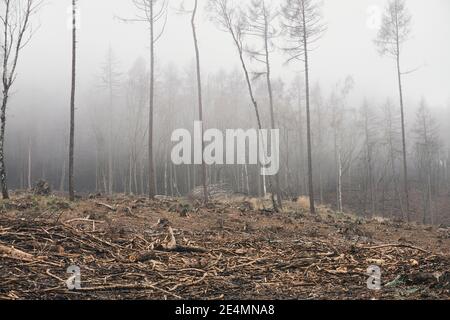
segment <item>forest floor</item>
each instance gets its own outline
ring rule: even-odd
[[[153,201],[141,197],[119,196],[112,198],[95,196],[70,203],[64,198],[53,196],[43,197],[17,192],[10,201],[0,201],[0,299],[446,299],[450,299],[450,229],[446,227],[435,227],[410,224],[378,218],[367,220],[348,214],[337,213],[326,207],[320,207],[318,216],[310,215],[302,199],[297,202],[287,202],[281,213],[271,213],[269,201],[239,197],[217,200],[206,208],[193,204],[186,199],[159,198]],[[373,264],[381,269],[381,291],[369,290],[367,283],[369,277],[367,270]],[[68,267],[76,265],[81,269],[81,288],[74,290],[67,289]]]

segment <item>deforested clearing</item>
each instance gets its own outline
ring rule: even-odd
[[[445,227],[428,227],[384,219],[362,219],[350,214],[335,214],[330,208],[320,207],[314,216],[297,202],[286,202],[283,213],[254,208],[251,200],[236,196],[213,201],[205,208],[187,199],[162,197],[152,201],[142,197],[118,196],[113,199],[99,195],[69,203],[65,198],[37,196],[24,193],[13,195],[11,200],[2,204],[0,219],[0,263],[2,267],[0,299],[292,299],[448,299],[450,287],[449,267],[450,229]],[[370,291],[367,287],[369,276],[367,269],[371,264],[382,268],[382,290]],[[66,269],[72,265],[79,266],[82,284],[80,289],[69,290],[66,282],[70,275]],[[271,204],[269,200],[259,200],[269,209]]]

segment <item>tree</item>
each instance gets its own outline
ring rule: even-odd
[[[72,3],[72,64],[71,87],[70,115],[70,127],[69,150],[69,196],[71,201],[74,201],[75,197],[74,184],[74,155],[75,133],[75,101],[76,79],[76,33],[77,29],[76,20],[77,8],[76,10],[77,0],[73,0]]]
[[[246,50],[250,53],[251,57],[265,66],[265,71],[256,73],[257,77],[265,75],[267,88],[269,99],[271,126],[272,129],[276,129],[275,119],[274,104],[273,89],[271,77],[271,57],[270,55],[273,48],[273,40],[277,35],[277,30],[273,27],[273,23],[278,16],[278,13],[273,5],[269,5],[265,0],[252,0],[249,9],[249,17],[248,32],[254,35],[262,41],[262,48],[255,50]],[[282,208],[282,202],[279,177],[278,172],[275,176],[275,182],[278,204]]]
[[[39,9],[42,2],[38,0],[2,0],[0,6],[0,25],[2,29],[1,57],[2,61],[1,65],[2,87],[2,97],[0,115],[0,174],[1,192],[4,199],[9,199],[4,149],[5,141],[6,117],[6,112],[9,100],[9,94],[17,75],[17,67],[21,51],[30,41],[33,34],[33,30],[31,22],[31,18]]]
[[[161,37],[164,32],[167,20],[168,6],[168,0],[131,0],[139,13],[135,18],[129,19],[119,19],[126,22],[143,22],[148,24],[149,29],[150,51],[150,75],[149,98],[149,115],[148,138],[148,169],[149,173],[148,178],[148,183],[149,187],[148,192],[150,198],[153,199],[156,194],[156,181],[154,159],[154,120],[155,74],[155,44]],[[156,24],[162,20],[162,26],[160,27],[159,34],[156,28]]]
[[[191,11],[191,27],[192,31],[194,48],[195,52],[196,71],[197,89],[198,110],[199,116],[199,120],[202,124],[201,131],[201,135],[203,138],[204,127],[203,120],[203,103],[202,84],[201,73],[200,52],[198,42],[198,38],[196,26],[196,19],[198,11],[198,0],[194,0],[193,7]],[[208,203],[208,196],[207,177],[206,164],[203,155],[201,160],[202,172],[202,179],[204,203]],[[202,156],[205,149],[205,144],[202,138]]]
[[[321,38],[326,28],[322,22],[322,18],[320,12],[320,6],[313,0],[285,0],[282,9],[283,20],[282,24],[285,30],[289,42],[294,44],[284,49],[290,57],[288,61],[295,60],[304,61],[305,81],[306,110],[307,126],[307,142],[308,164],[308,182],[310,205],[310,209],[311,213],[315,214],[313,175],[311,125],[310,106],[309,71],[310,73],[309,62],[309,54],[311,50],[311,46]]]
[[[407,221],[410,221],[409,208],[409,193],[408,178],[407,155],[406,126],[405,128],[405,113],[402,80],[402,75],[406,74],[401,72],[401,48],[403,44],[409,38],[411,31],[411,16],[406,7],[404,0],[390,0],[382,19],[382,24],[377,36],[375,43],[381,55],[388,55],[392,57],[396,60],[398,83],[400,103],[401,113],[403,165],[404,183],[404,189],[406,200]]]

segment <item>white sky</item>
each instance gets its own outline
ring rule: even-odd
[[[354,77],[356,84],[355,90],[358,100],[364,96],[381,103],[388,96],[397,97],[394,61],[379,56],[372,42],[377,32],[367,26],[368,10],[373,6],[384,7],[386,0],[324,0],[324,17],[329,29],[311,56],[311,76],[313,82],[320,81],[326,88],[349,75]],[[407,5],[413,17],[413,37],[404,48],[403,68],[407,70],[421,67],[418,71],[405,77],[404,85],[407,102],[416,103],[424,95],[431,105],[441,106],[449,101],[450,73],[450,0],[407,0]],[[83,96],[100,71],[100,65],[110,44],[119,60],[124,73],[138,56],[148,58],[148,38],[147,27],[143,24],[125,24],[115,19],[114,16],[133,17],[135,10],[130,0],[80,0],[81,16],[81,29],[79,33],[79,96]],[[25,50],[20,63],[18,83],[15,89],[17,95],[31,99],[40,92],[58,95],[61,101],[68,100],[70,81],[71,35],[67,23],[70,18],[70,0],[47,0],[47,4],[39,14],[40,28],[29,46]],[[157,45],[157,61],[162,64],[173,63],[182,69],[191,63],[194,55],[190,30],[189,17],[176,14],[171,10],[165,35]],[[198,24],[204,76],[220,69],[231,69],[238,65],[237,57],[228,34],[220,32],[208,21],[203,13]],[[302,68],[300,64],[283,65],[283,57],[280,53],[274,60],[276,75],[287,79]],[[177,7],[178,0],[172,0],[170,8]],[[207,0],[200,0],[200,5],[204,4]]]

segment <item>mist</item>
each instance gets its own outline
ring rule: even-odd
[[[114,192],[146,194],[146,152],[149,51],[148,26],[144,23],[122,21],[135,17],[137,12],[131,0],[79,0],[79,7],[76,113],[76,190],[83,193],[106,192],[108,152],[113,154]],[[360,109],[365,101],[377,119],[375,129],[378,140],[382,134],[383,109],[390,104],[394,114],[398,114],[398,94],[395,61],[378,53],[373,42],[379,29],[371,23],[374,14],[383,13],[386,1],[347,0],[339,1],[324,0],[322,13],[327,29],[310,54],[310,81],[312,93],[313,141],[316,145],[321,131],[322,146],[313,155],[322,159],[319,170],[316,163],[314,180],[320,185],[321,200],[337,205],[334,194],[336,179],[332,134],[333,108],[338,103],[342,108],[343,122],[354,130],[344,134],[343,142],[351,151],[350,167],[344,182],[364,190],[361,162],[365,142],[347,140],[360,134]],[[18,65],[18,73],[7,110],[6,157],[9,187],[13,189],[25,189],[40,179],[49,180],[55,190],[67,191],[67,162],[71,59],[71,3],[67,1],[47,1],[32,21],[36,31],[29,45],[23,49]],[[175,166],[170,162],[171,132],[180,128],[191,130],[198,115],[196,103],[195,63],[189,14],[180,13],[180,1],[170,1],[165,30],[155,47],[155,161],[158,194],[186,195],[200,184],[200,169],[196,166]],[[443,163],[448,163],[450,100],[448,89],[450,82],[450,6],[447,0],[407,0],[407,7],[412,16],[412,35],[403,47],[402,66],[406,74],[403,79],[408,147],[409,166],[416,182],[420,180],[415,158],[414,126],[421,101],[425,102],[438,127],[440,151],[437,162],[442,164],[436,170],[449,176]],[[219,30],[209,17],[202,0],[197,24],[204,90],[205,128],[231,129],[236,128],[256,128],[256,119],[248,99],[237,53],[229,34]],[[272,57],[272,64],[277,124],[282,131],[281,170],[283,189],[287,197],[306,195],[305,138],[303,81],[304,70],[301,62],[286,63],[287,58],[282,49],[284,39],[276,39]],[[265,192],[256,166],[245,168],[248,175],[242,182],[240,167],[227,166],[223,169],[212,166],[208,168],[209,183],[230,183],[236,191],[261,195]],[[263,125],[268,128],[270,116],[264,81],[255,79],[254,84],[261,111]],[[115,74],[112,104],[103,80],[105,68],[108,64],[113,66]],[[343,98],[339,95],[347,79],[351,79],[353,86]],[[324,113],[322,128],[318,128],[316,113],[320,104]],[[261,66],[247,59],[251,72],[259,71]],[[354,187],[347,187],[346,197],[353,200]],[[384,160],[379,159],[377,170],[382,174]],[[448,198],[440,198],[444,207],[448,208]],[[361,202],[348,204],[362,209]],[[437,181],[443,187],[447,181]]]

